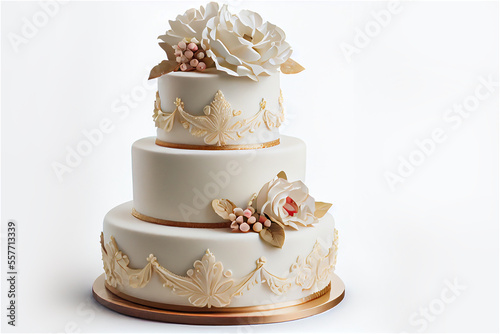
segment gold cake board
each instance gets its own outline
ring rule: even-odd
[[[341,302],[344,297],[345,291],[345,285],[339,277],[334,274],[331,283],[331,290],[323,295],[307,302],[297,305],[267,310],[263,310],[250,312],[231,312],[225,313],[221,312],[217,313],[211,312],[185,312],[168,310],[150,307],[134,303],[126,300],[110,292],[105,286],[105,282],[104,273],[95,280],[92,288],[94,297],[99,303],[108,308],[115,311],[126,315],[149,320],[182,324],[203,325],[237,325],[260,324],[281,322],[299,319],[321,313],[332,308]]]

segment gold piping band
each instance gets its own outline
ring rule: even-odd
[[[299,305],[320,297],[331,291],[331,283],[321,290],[305,297],[297,300],[265,305],[241,307],[225,307],[221,308],[215,307],[207,308],[209,307],[198,307],[177,305],[154,302],[130,296],[117,290],[105,282],[105,287],[112,293],[121,298],[131,302],[155,308],[169,310],[185,312],[221,313],[229,313],[250,312],[274,310],[286,307]]]
[[[183,149],[200,150],[245,150],[267,148],[272,147],[280,144],[280,139],[278,139],[268,142],[256,144],[234,145],[224,145],[220,146],[212,145],[195,145],[176,143],[165,142],[159,139],[156,139],[155,144],[164,147]]]
[[[134,209],[132,209],[132,215],[136,218],[146,222],[151,223],[168,226],[178,227],[197,228],[226,228],[230,227],[231,222],[206,223],[201,223],[183,222],[173,221],[157,218],[156,218],[141,214]]]

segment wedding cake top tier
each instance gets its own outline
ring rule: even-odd
[[[236,14],[231,13],[226,5],[221,7],[213,2],[199,9],[191,9],[169,22],[171,29],[159,37],[159,44],[168,57],[152,69],[149,79],[158,78],[158,89],[153,118],[158,129],[156,143],[161,146],[191,149],[251,149],[271,147],[279,144],[279,133],[278,129],[284,120],[283,103],[280,87],[279,72],[288,74],[301,72],[304,68],[290,58],[292,51],[290,46],[285,40],[285,33],[277,26],[265,21],[255,12],[244,10]]]
[[[236,78],[211,68],[203,72],[173,72],[159,78],[158,85],[157,107],[155,111],[157,128],[157,143],[172,147],[189,148],[183,146],[190,145],[194,147],[206,145],[215,148],[258,148],[274,146],[279,143],[279,127],[284,120],[283,105],[279,84],[279,73],[274,73],[257,82],[247,78]]]

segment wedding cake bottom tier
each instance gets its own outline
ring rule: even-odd
[[[107,287],[124,298],[136,302],[159,307],[175,306],[200,309],[210,309],[301,303],[327,292],[336,263],[338,238],[332,215],[327,214],[312,226],[302,227],[297,230],[286,228],[284,244],[282,248],[273,247],[261,239],[258,233],[231,232],[231,228],[190,228],[163,226],[142,221],[132,216],[133,202],[128,202],[114,208],[106,215],[101,239],[102,255]]]

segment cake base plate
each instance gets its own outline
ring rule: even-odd
[[[332,308],[341,302],[344,297],[345,291],[345,285],[339,277],[334,274],[331,283],[331,290],[327,293],[317,298],[302,304],[263,311],[219,313],[188,312],[184,312],[160,309],[146,306],[134,303],[121,298],[109,291],[105,286],[105,280],[104,273],[95,280],[92,289],[94,298],[102,305],[112,310],[126,315],[149,320],[182,324],[203,325],[239,325],[260,324],[281,322],[299,319],[321,313]]]

